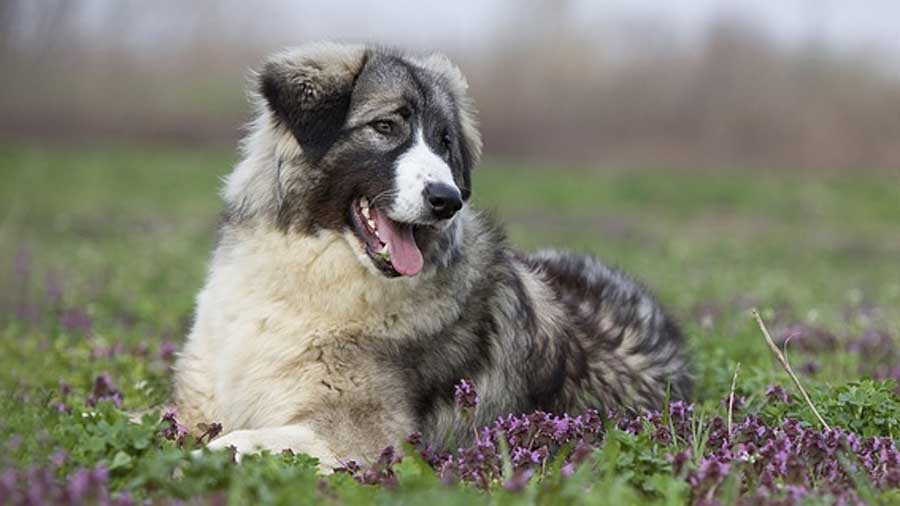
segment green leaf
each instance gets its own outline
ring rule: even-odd
[[[109,468],[111,471],[121,469],[126,469],[131,467],[133,461],[133,457],[122,451],[120,451],[115,454]]]

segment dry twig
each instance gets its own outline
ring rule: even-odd
[[[732,431],[733,411],[734,398],[735,396],[736,383],[741,364],[738,362],[735,369],[729,397],[729,401],[727,419],[727,428],[729,436],[730,437]]]
[[[767,344],[799,390],[804,400],[811,409],[818,420],[826,430],[830,430],[830,426],[825,421],[812,402],[809,396],[796,375],[782,352],[775,343],[768,331],[758,311],[753,308],[752,313],[758,324],[766,340]]]

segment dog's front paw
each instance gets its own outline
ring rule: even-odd
[[[320,463],[320,471],[329,472],[339,463],[324,440],[320,438],[310,429],[304,426],[288,426],[279,428],[248,430],[237,430],[224,435],[210,442],[206,447],[212,451],[230,450],[234,452],[235,461],[239,463],[244,455],[261,451],[268,451],[275,453],[290,450],[294,452],[307,454],[318,459]],[[202,450],[195,450],[194,455],[201,454]]]
[[[201,457],[204,452],[204,448],[213,452],[224,451],[228,451],[232,452],[235,462],[240,464],[243,453],[248,453],[246,441],[242,442],[238,441],[236,445],[236,438],[228,437],[232,434],[221,437],[210,442],[203,447],[196,449],[191,452],[192,457],[197,458]]]
[[[244,454],[266,449],[253,444],[252,438],[246,433],[252,431],[235,431],[209,442],[205,447],[211,451],[232,451],[235,463],[240,463]],[[198,455],[202,452],[202,448],[194,451],[194,455]]]

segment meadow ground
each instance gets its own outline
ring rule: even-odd
[[[161,406],[170,394],[168,368],[190,321],[194,294],[201,285],[220,210],[217,189],[235,157],[228,151],[152,148],[53,148],[4,146],[0,156],[0,503],[204,502],[316,504],[474,504],[829,504],[835,501],[900,504],[900,399],[895,381],[900,378],[900,187],[895,176],[731,172],[718,174],[642,170],[541,167],[495,162],[484,163],[475,176],[475,200],[506,221],[511,242],[522,248],[558,247],[594,254],[644,280],[683,323],[694,354],[697,385],[693,406],[674,404],[661,413],[613,418],[530,416],[498,425],[481,444],[452,456],[386,457],[372,468],[319,477],[303,456],[267,455],[232,465],[226,455],[188,456],[196,441],[181,438],[176,420],[147,416],[142,424],[129,424],[122,411]],[[833,430],[822,430],[768,349],[749,313],[758,306],[778,342],[789,340],[788,357]],[[731,425],[726,401],[739,362]],[[555,446],[563,449],[551,456],[540,452]]]

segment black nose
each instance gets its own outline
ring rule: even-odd
[[[424,196],[434,216],[440,219],[450,219],[456,212],[460,210],[463,204],[459,190],[453,186],[442,183],[429,183],[425,185]]]

